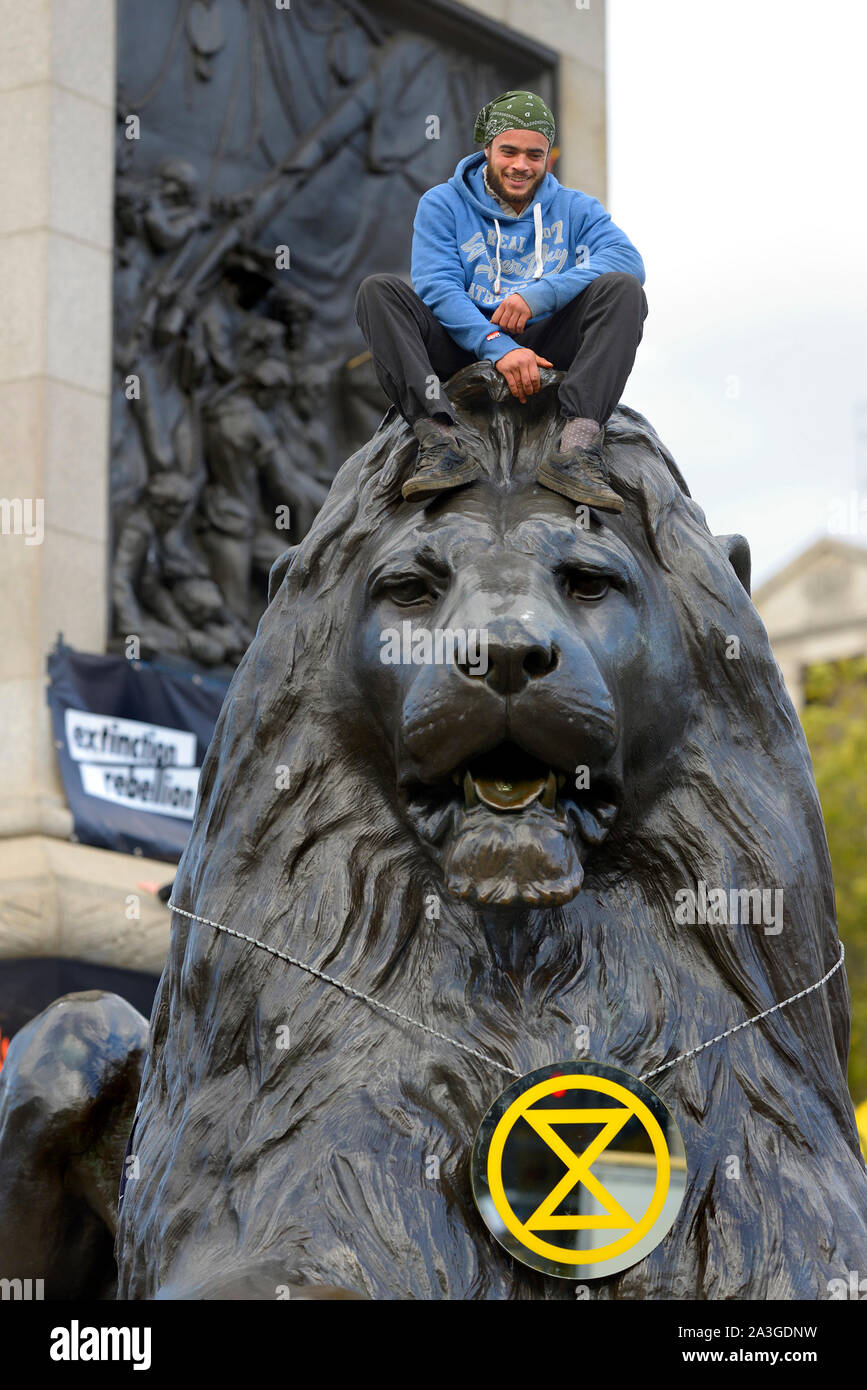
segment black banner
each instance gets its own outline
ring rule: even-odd
[[[77,840],[88,845],[177,862],[186,844],[195,808],[199,773],[229,682],[227,678],[110,655],[103,656],[76,652],[59,641],[48,659],[50,705],[55,747]]]

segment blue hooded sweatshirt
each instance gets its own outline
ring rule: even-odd
[[[640,254],[595,197],[563,186],[549,171],[530,206],[511,219],[484,189],[485,152],[481,150],[461,160],[450,180],[427,191],[420,199],[414,223],[411,268],[412,287],[453,339],[476,358],[494,361],[521,345],[489,322],[498,304],[511,293],[520,293],[532,311],[528,323],[534,323],[566,305],[602,273],[615,271],[631,273],[643,284],[646,275]]]

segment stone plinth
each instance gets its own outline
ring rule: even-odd
[[[76,649],[104,651],[107,626],[107,515],[115,89],[115,13],[113,0],[0,0],[0,159],[4,172],[4,196],[0,210],[0,281],[4,286],[5,308],[0,347],[0,497],[7,501],[0,544],[0,725],[3,729],[3,774],[0,799],[0,955],[65,955],[147,970],[160,970],[166,945],[168,914],[158,899],[141,892],[141,919],[125,917],[128,898],[141,880],[167,881],[173,867],[67,843],[73,827],[57,771],[46,699],[46,658],[59,630]]]

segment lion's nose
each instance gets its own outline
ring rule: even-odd
[[[483,679],[487,685],[504,697],[517,694],[532,680],[541,678],[555,670],[559,663],[559,650],[553,642],[531,633],[518,624],[505,629],[486,630],[486,643],[483,649],[486,659],[473,664],[459,663],[462,673],[471,679]]]

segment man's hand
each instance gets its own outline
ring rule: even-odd
[[[497,307],[491,318],[491,322],[497,325],[506,332],[523,332],[531,313],[530,307],[519,293],[511,293]]]
[[[507,353],[495,363],[496,369],[505,376],[511,393],[522,403],[526,403],[528,396],[539,391],[541,386],[539,367],[553,367],[552,363],[528,348],[517,348]]]

